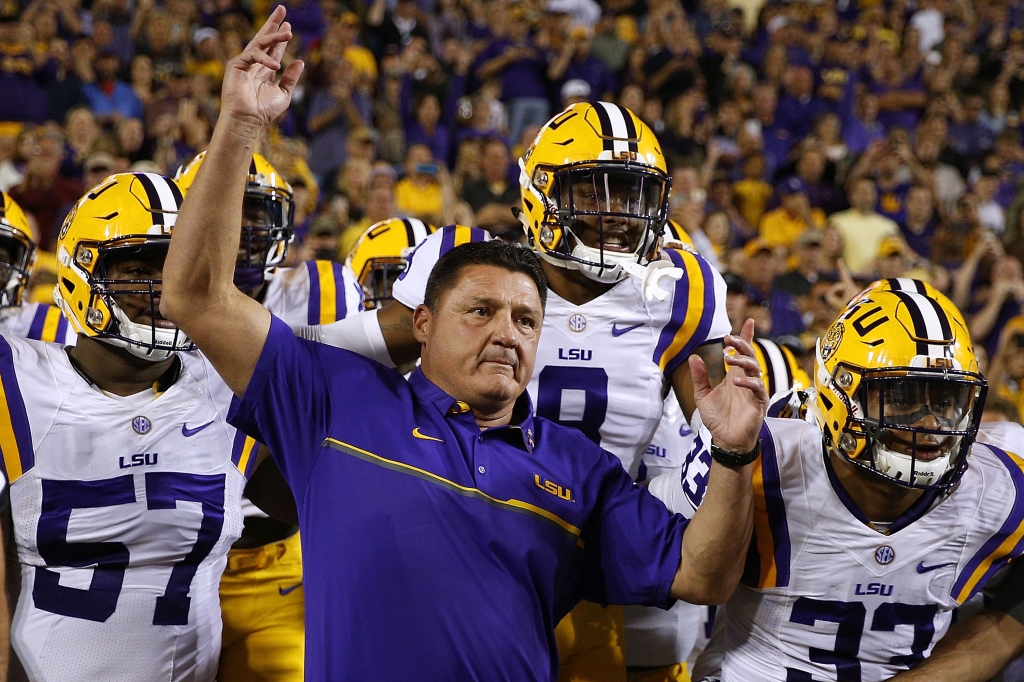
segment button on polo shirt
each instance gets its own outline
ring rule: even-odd
[[[268,445],[295,496],[300,516],[306,597],[306,680],[332,680],[555,680],[558,660],[552,628],[579,600],[670,606],[669,589],[679,564],[684,521],[631,481],[614,458],[578,432],[534,416],[526,394],[515,404],[513,425],[480,431],[469,408],[430,382],[418,369],[408,381],[391,369],[346,351],[297,339],[286,324],[275,318],[244,398],[234,402],[229,420],[242,431]]]

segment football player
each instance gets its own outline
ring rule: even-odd
[[[724,306],[725,284],[718,272],[691,249],[659,249],[659,239],[667,217],[670,182],[662,152],[653,132],[629,110],[610,103],[576,103],[548,121],[521,162],[521,220],[549,281],[549,293],[535,372],[528,390],[539,415],[577,428],[617,457],[634,478],[638,475],[643,456],[662,417],[665,397],[673,387],[687,417],[694,409],[687,357],[698,352],[719,381],[724,372],[720,340],[731,331]],[[308,338],[320,338],[387,362],[389,354],[395,363],[409,347],[401,323],[422,300],[427,277],[439,257],[459,244],[490,237],[480,229],[449,226],[428,237],[411,255],[409,266],[392,288],[396,302],[380,309],[379,326],[363,327],[363,333],[326,338],[329,330],[300,332]],[[583,603],[556,628],[562,665],[561,679],[622,680],[622,611]],[[625,628],[625,661],[642,680],[686,680],[685,651],[676,647],[682,605],[675,610],[637,609]]]
[[[434,226],[414,218],[395,218],[373,224],[359,237],[346,261],[346,266],[354,273],[364,293],[364,307],[368,310],[379,309],[393,300],[392,287],[406,267],[408,257],[417,246],[436,230]]]
[[[949,625],[953,610],[977,593],[1007,562],[1024,551],[1024,512],[1016,502],[1024,492],[1024,460],[995,446],[975,444],[987,387],[979,372],[964,319],[946,297],[920,283],[889,281],[874,285],[854,298],[818,343],[813,388],[806,403],[808,420],[768,418],[762,431],[763,450],[755,477],[755,531],[743,580],[717,620],[712,640],[695,669],[695,675],[724,680],[885,680],[923,660]],[[706,432],[700,431],[681,479],[658,478],[650,487],[673,508],[685,512],[699,506],[704,467],[710,460]]]
[[[245,523],[242,535],[231,549],[220,590],[224,630],[218,679],[222,682],[273,680],[302,680],[304,659],[304,597],[299,530],[288,514],[276,514],[274,519],[243,497]],[[234,274],[235,286],[292,326],[327,324],[362,311],[362,289],[349,269],[331,261],[309,261],[294,267],[283,267],[293,235],[293,193],[291,187],[263,155],[256,153],[250,165],[243,203],[243,225]],[[205,151],[177,173],[176,179],[185,194],[199,174]],[[231,454],[253,453],[262,446],[238,432]],[[253,487],[265,486],[278,474],[271,465],[253,474]],[[291,500],[279,500],[269,511],[294,506]]]
[[[25,303],[23,299],[37,256],[36,246],[32,237],[31,227],[25,214],[18,204],[6,193],[0,191],[0,333],[37,340],[73,344],[76,337],[57,306],[40,303]]]
[[[251,460],[230,458],[234,430],[225,421],[231,393],[200,354],[182,332],[159,314],[162,266],[182,196],[174,180],[145,172],[111,176],[76,203],[59,232],[56,301],[79,339],[74,347],[0,336],[1,466],[9,483],[13,528],[22,575],[10,640],[32,680],[214,680],[222,625],[217,588],[228,550],[243,528],[240,500]]]

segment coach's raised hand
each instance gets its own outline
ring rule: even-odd
[[[252,375],[270,327],[271,315],[262,305],[238,291],[232,280],[239,243],[244,192],[249,165],[262,130],[286,110],[303,67],[302,61],[291,62],[278,79],[283,53],[292,35],[284,7],[279,5],[242,53],[228,62],[222,87],[222,108],[206,156],[186,197],[174,227],[164,271],[161,313],[188,333],[237,395],[242,395]]]
[[[241,54],[227,62],[223,83],[221,113],[236,122],[250,123],[255,127],[261,127],[270,123],[286,110],[290,103],[292,94],[304,67],[303,62],[298,60],[291,62],[278,77],[287,44],[292,36],[290,22],[284,21],[286,14],[285,7],[279,4],[271,14],[267,21]]]

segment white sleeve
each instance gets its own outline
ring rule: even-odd
[[[710,431],[701,424],[696,433],[694,440],[685,462],[681,468],[671,470],[652,479],[649,485],[649,491],[666,505],[670,511],[681,514],[687,518],[692,518],[700,504],[706,491],[711,464],[710,448],[711,438]]]
[[[412,310],[423,303],[428,279],[434,266],[441,257],[457,246],[472,242],[488,241],[492,239],[489,233],[481,229],[455,225],[449,225],[438,230],[421,242],[408,257],[407,267],[392,286],[392,294],[395,299]]]
[[[349,350],[376,361],[390,368],[396,367],[390,356],[377,316],[379,309],[357,314],[327,325],[298,326],[293,328],[294,333],[301,338]]]

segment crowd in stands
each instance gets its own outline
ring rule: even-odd
[[[380,219],[412,215],[438,225],[458,222],[518,239],[523,231],[510,209],[519,203],[518,161],[545,120],[571,102],[604,99],[632,109],[657,133],[672,177],[671,217],[727,276],[733,317],[755,316],[759,333],[792,346],[806,360],[812,358],[814,339],[834,317],[840,289],[881,277],[914,276],[950,294],[969,322],[974,342],[989,360],[988,377],[1018,420],[1024,411],[1024,188],[1019,184],[1024,168],[1024,5],[1006,0],[803,0],[765,4],[752,0],[284,0],[296,34],[284,58],[308,64],[288,112],[263,142],[262,150],[296,190],[297,258],[344,258],[361,231]],[[273,6],[268,0],[2,0],[0,15],[0,184],[32,215],[41,247],[52,250],[62,219],[79,195],[111,172],[141,169],[170,174],[206,147],[216,115],[225,60],[238,53]]]

